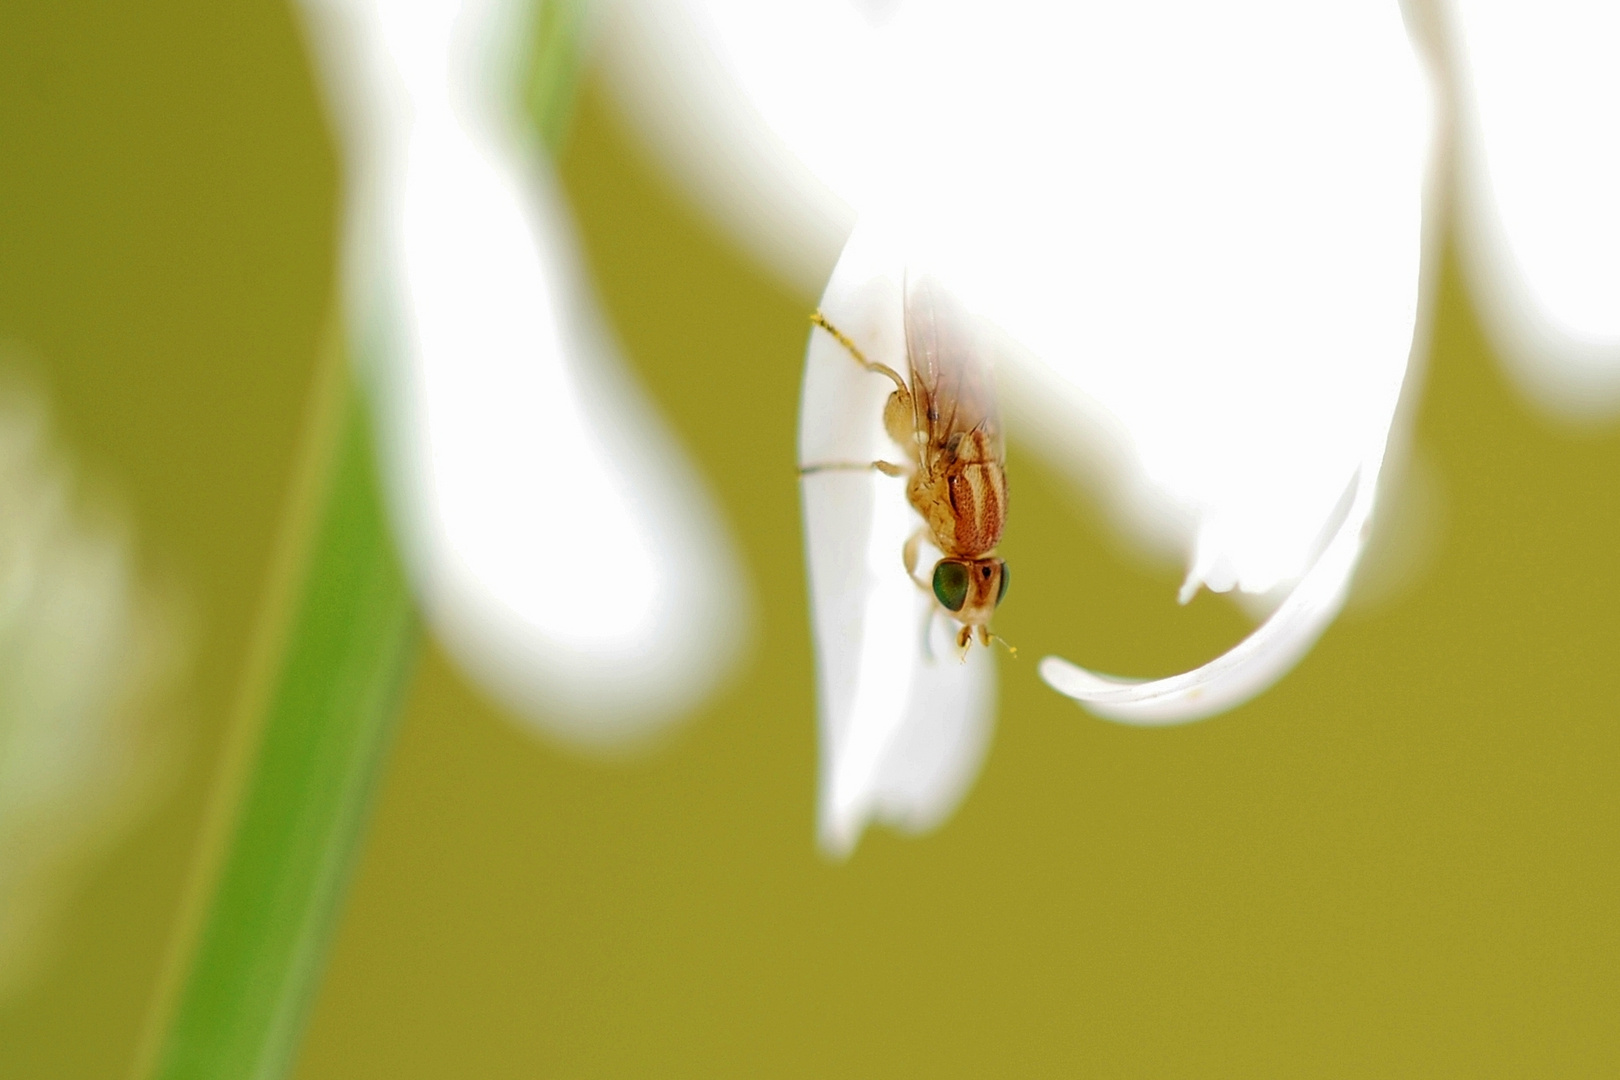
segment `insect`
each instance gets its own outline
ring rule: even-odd
[[[806,467],[806,473],[825,468],[873,468],[889,476],[906,477],[908,500],[926,524],[904,544],[902,555],[907,573],[961,624],[956,645],[965,653],[975,632],[987,648],[994,636],[988,628],[993,613],[1005,595],[1010,578],[1008,567],[994,552],[1003,534],[1008,503],[1003,446],[991,369],[973,347],[967,315],[935,280],[906,282],[904,306],[906,354],[910,383],[889,366],[868,360],[854,342],[817,311],[811,321],[834,337],[865,370],[887,377],[896,384],[882,411],[886,433],[905,450],[907,461]],[[920,544],[928,536],[944,556],[935,565],[928,585],[916,577]]]

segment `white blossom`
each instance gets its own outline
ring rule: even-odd
[[[1432,117],[1429,91],[1396,4],[1046,5],[747,3],[742,0],[625,0],[620,41],[608,51],[624,102],[676,168],[756,248],[799,277],[807,268],[758,234],[767,200],[808,220],[861,220],[822,299],[830,317],[862,327],[883,359],[902,370],[895,285],[908,266],[924,263],[981,318],[1000,365],[1011,434],[1078,478],[1093,477],[1119,523],[1145,544],[1182,551],[1188,566],[1183,601],[1201,587],[1284,597],[1268,620],[1233,651],[1190,673],[1149,684],[1102,677],[1055,657],[1039,665],[1047,682],[1103,716],[1157,724],[1206,717],[1264,690],[1302,656],[1339,611],[1365,540],[1414,339],[1423,266],[1423,211]],[[927,605],[888,551],[916,524],[899,485],[879,476],[815,474],[804,482],[824,739],[822,836],[843,851],[865,815],[912,824],[942,819],[981,753],[992,709],[988,673],[930,666],[920,633],[904,631]],[[864,378],[816,334],[808,358],[800,453],[822,428],[848,454],[880,434],[882,380]],[[932,717],[936,747],[920,753],[915,734]],[[943,695],[944,679],[973,685]]]

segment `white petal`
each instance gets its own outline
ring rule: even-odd
[[[979,770],[992,723],[994,665],[985,649],[975,647],[964,664],[958,661],[950,623],[929,595],[907,577],[902,560],[903,544],[923,523],[906,501],[904,481],[865,469],[806,474],[802,483],[818,678],[818,709],[822,738],[820,832],[824,849],[841,856],[851,851],[868,820],[877,819],[914,832],[935,827],[953,810]],[[865,371],[830,336],[818,330],[810,336],[800,428],[800,465],[902,460],[882,430],[881,413],[893,383]],[[822,310],[872,359],[905,372],[898,264],[884,248],[856,233],[823,297]]]
[[[857,5],[823,0],[603,0],[610,9],[600,44],[607,84],[636,130],[698,201],[745,248],[810,297],[822,288],[855,219],[851,193],[862,155],[850,145],[852,107],[870,107],[868,59],[877,60]]]
[[[351,321],[393,409],[389,432],[410,566],[443,643],[485,688],[558,735],[603,745],[642,735],[690,707],[714,682],[735,652],[741,597],[736,566],[709,499],[672,439],[626,376],[593,309],[562,204],[547,166],[513,113],[518,98],[503,49],[525,38],[513,2],[347,3],[319,6],[312,0],[350,140],[348,286]]]
[[[1533,4],[1480,0],[1450,0],[1446,9],[1458,82],[1461,241],[1482,316],[1522,385],[1546,406],[1574,417],[1601,415],[1620,407],[1620,64],[1620,6],[1583,0],[1554,0]]]
[[[1238,646],[1200,668],[1173,677],[1148,681],[1121,679],[1097,674],[1056,657],[1044,658],[1039,673],[1055,689],[1085,704],[1092,712],[1108,718],[1141,725],[1166,725],[1204,718],[1234,706],[1267,689],[1302,658],[1341,609],[1354,567],[1364,544],[1377,486],[1378,461],[1375,456],[1355,479],[1342,520],[1313,566],[1272,615]]]

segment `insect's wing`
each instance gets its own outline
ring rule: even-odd
[[[927,445],[936,450],[943,448],[954,435],[978,430],[988,435],[998,457],[1002,454],[1002,440],[992,370],[976,340],[972,317],[937,280],[929,277],[913,279],[908,275],[905,288],[905,323],[907,352],[917,425],[927,433]]]

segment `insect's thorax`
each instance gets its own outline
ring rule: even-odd
[[[991,553],[999,543],[1005,523],[1007,500],[1005,472],[996,448],[984,432],[972,431],[953,437],[949,445],[924,449],[920,466],[909,491],[910,500],[927,523],[940,550],[947,555],[978,559]]]

